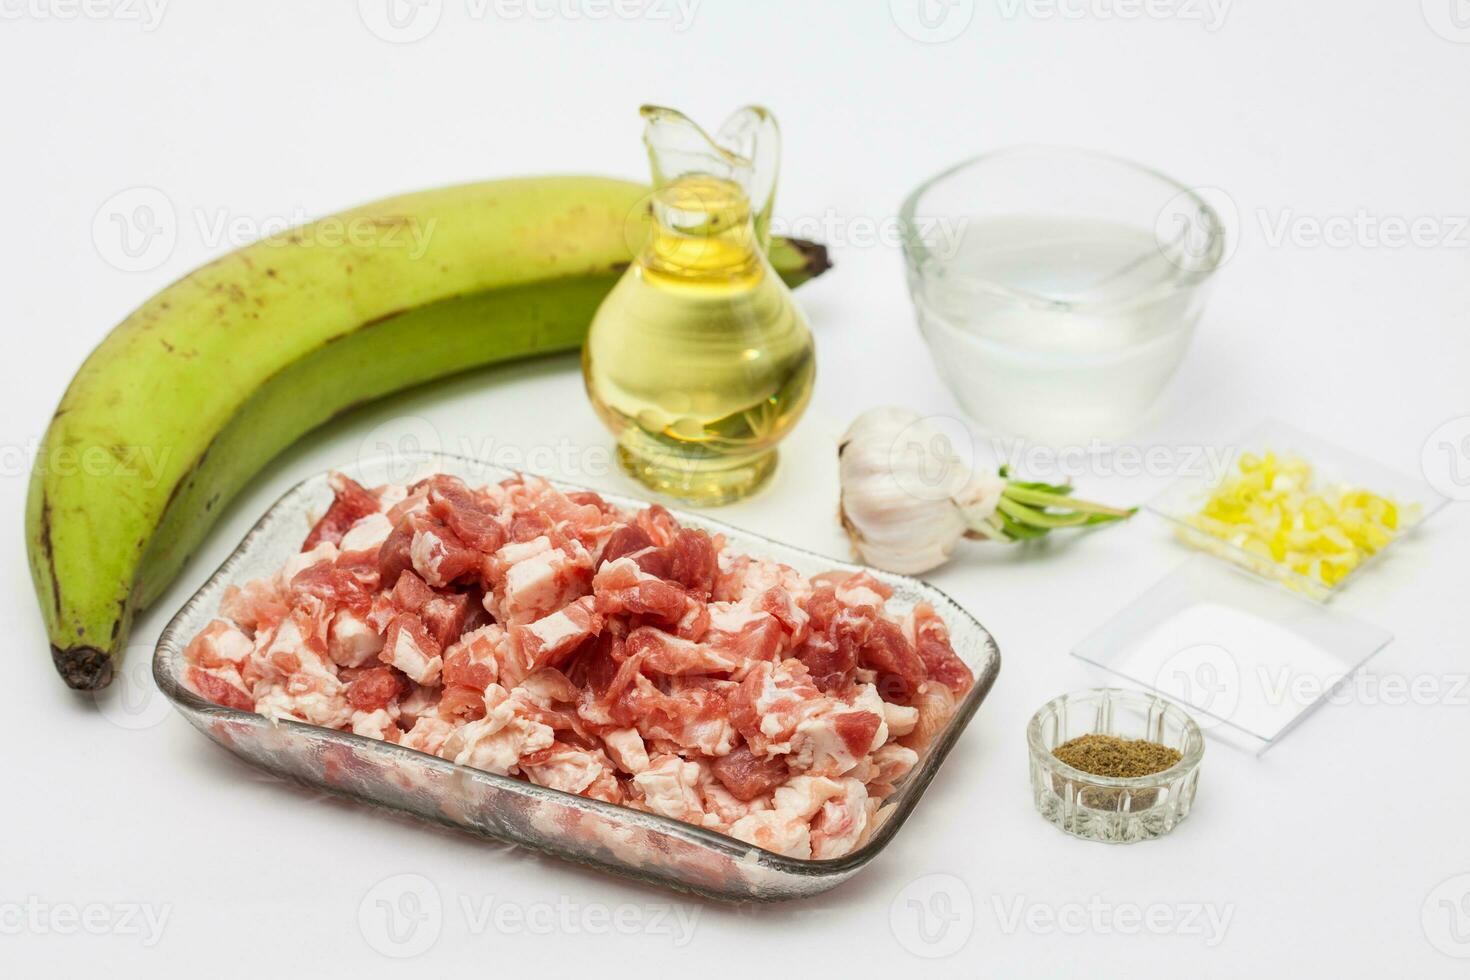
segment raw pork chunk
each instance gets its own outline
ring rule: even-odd
[[[730,551],[720,536],[682,526],[659,505],[628,514],[590,493],[564,493],[529,475],[477,489],[442,474],[410,486],[369,489],[334,473],[334,502],[281,571],[227,591],[220,613],[186,648],[187,682],[199,695],[224,705],[393,742],[479,769],[700,825],[796,858],[833,859],[861,845],[874,828],[876,812],[947,722],[973,679],[935,610],[923,604],[895,616],[885,608],[891,590],[866,573],[831,573],[808,580],[787,566]]]

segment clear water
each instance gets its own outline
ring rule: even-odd
[[[970,220],[919,285],[920,320],[941,371],[968,413],[993,430],[1055,443],[1082,443],[1121,436],[1147,412],[1182,358],[1198,315],[1200,297],[1184,264],[1175,262],[1150,230],[1111,222],[1017,216]]]

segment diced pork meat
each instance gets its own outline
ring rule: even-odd
[[[782,785],[790,778],[790,771],[784,758],[780,756],[762,758],[754,755],[748,746],[742,745],[728,754],[717,759],[711,765],[712,773],[729,792],[738,799],[746,802],[765,795]]]
[[[516,684],[537,668],[559,664],[582,643],[597,633],[601,627],[601,616],[596,612],[592,597],[584,597],[528,625],[511,627],[512,644],[518,655],[512,662],[502,663],[502,677]]]
[[[413,568],[430,586],[442,588],[469,573],[477,573],[482,563],[482,556],[468,545],[448,526],[434,519],[409,518],[416,521],[409,547],[409,557]]]
[[[441,647],[445,647],[457,641],[464,631],[465,624],[473,606],[473,597],[467,593],[436,594],[421,607],[418,612],[430,635],[434,637]]]
[[[351,706],[358,711],[372,712],[386,707],[400,698],[407,690],[403,674],[389,666],[378,666],[365,669],[355,675],[346,687],[346,699]]]
[[[968,691],[974,680],[972,672],[955,653],[950,643],[948,627],[928,603],[919,603],[905,622],[906,638],[912,642],[924,665],[928,677],[943,684],[958,695]]]
[[[701,771],[699,763],[670,754],[656,759],[643,771],[633,776],[633,781],[642,795],[641,803],[649,811],[677,819],[698,823],[703,814],[702,795],[699,790]]]
[[[509,636],[502,627],[492,624],[466,634],[444,652],[442,673],[445,684],[472,688],[482,693],[499,678],[499,665],[509,654]]]
[[[504,543],[506,535],[494,510],[459,479],[439,474],[429,480],[429,512],[446,524],[465,545],[483,554],[493,554]]]
[[[345,608],[338,611],[332,619],[328,637],[328,656],[339,667],[360,667],[377,658],[384,645],[384,636],[368,622],[364,616],[350,609]]]
[[[670,557],[669,578],[707,600],[713,591],[717,571],[716,546],[709,534],[701,530],[679,527],[667,547]]]
[[[384,646],[379,656],[382,661],[396,668],[409,678],[422,685],[431,685],[438,679],[442,666],[441,647],[429,633],[422,620],[414,613],[403,613],[393,618],[386,631]]]
[[[598,561],[598,568],[607,563],[654,548],[653,541],[644,530],[636,525],[622,525],[613,532],[604,546]]]
[[[303,544],[302,551],[311,551],[320,543],[325,542],[335,545],[339,543],[348,529],[364,517],[379,511],[379,502],[377,497],[343,474],[333,472],[328,481],[334,493],[334,500],[326,512],[311,530]]]
[[[539,477],[520,477],[476,489],[453,477],[433,476],[409,486],[363,487],[344,477],[332,478],[333,503],[278,573],[227,589],[220,614],[186,646],[184,682],[217,704],[377,738],[479,769],[701,825],[776,853],[821,860],[849,853],[871,835],[880,808],[948,723],[974,678],[952,647],[944,620],[926,604],[899,615],[889,609],[892,591],[872,573],[836,572],[807,579],[788,566],[737,553],[720,536],[683,526],[662,506],[627,514],[593,493],[563,493]]]
[[[926,680],[925,664],[899,626],[887,620],[874,621],[870,634],[858,651],[858,665],[876,671],[878,688],[884,700],[902,704],[910,704],[920,684]]]

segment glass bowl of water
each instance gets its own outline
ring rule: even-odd
[[[1220,217],[1199,193],[1155,171],[1113,156],[1069,148],[1021,147],[992,152],[957,165],[922,184],[904,202],[900,216],[909,287],[919,325],[941,375],[967,414],[992,432],[1058,444],[1111,439],[1125,434],[1143,419],[1182,361],[1203,308],[1206,286],[1225,255],[1226,240]]]

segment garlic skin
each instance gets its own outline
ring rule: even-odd
[[[880,569],[907,574],[925,572],[947,561],[962,537],[973,533],[994,513],[1007,481],[995,474],[973,474],[939,432],[914,411],[887,406],[864,413],[849,427],[838,447],[841,490],[840,518],[862,560]]]
[[[1007,485],[1008,481],[997,473],[976,471],[968,482],[952,499],[965,515],[969,526],[978,536],[992,537],[985,529],[992,526],[990,518],[995,514]]]

